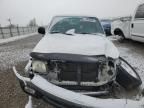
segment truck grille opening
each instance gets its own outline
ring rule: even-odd
[[[80,83],[82,81],[88,81],[86,82],[90,81],[97,82],[98,78],[98,69],[99,65],[95,63],[60,63],[59,65],[60,73],[58,75],[58,80],[63,81],[76,81]]]

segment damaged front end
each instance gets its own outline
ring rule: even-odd
[[[78,88],[93,87],[101,86],[112,82],[115,80],[117,72],[116,71],[116,60],[109,59],[102,55],[100,56],[89,56],[73,54],[61,54],[57,53],[47,54],[35,53],[31,53],[32,60],[31,71],[32,74],[36,73],[39,74],[50,82],[56,85],[60,86],[64,86],[70,88],[76,89],[78,86]],[[41,64],[42,65],[43,63],[43,66],[40,67],[37,66]],[[42,69],[40,70],[41,67],[43,67],[43,69]],[[44,71],[42,72],[41,70],[42,70]]]
[[[32,57],[26,67],[26,71],[27,77],[23,77],[17,72],[15,68],[13,68],[15,74],[19,80],[22,88],[25,92],[29,94],[38,98],[41,98],[50,103],[58,107],[86,107],[104,107],[106,106],[99,103],[104,102],[110,107],[107,108],[113,107],[120,103],[125,105],[125,101],[120,99],[108,99],[111,98],[120,98],[116,95],[121,91],[120,88],[128,90],[131,89],[140,87],[142,82],[139,76],[131,66],[125,61],[121,58],[117,59],[108,58],[103,55],[99,56],[89,56],[73,54],[51,53],[53,54],[41,53],[37,53],[33,52],[30,57]],[[141,105],[141,101],[139,102],[130,100],[130,103],[126,106],[130,107],[132,105],[137,106]],[[130,69],[126,71],[125,66],[128,65]],[[138,95],[140,97],[142,92],[140,89]],[[123,108],[121,104],[119,108]],[[130,70],[131,68],[131,72],[127,72]],[[124,65],[122,64],[127,63]],[[132,107],[135,108],[137,107]]]

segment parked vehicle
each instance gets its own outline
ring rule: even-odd
[[[48,102],[58,107],[65,108],[65,107],[70,108],[92,108],[96,107],[105,108],[110,108],[114,107],[120,108],[124,107],[135,108],[142,105],[142,101],[137,102],[133,100],[129,100],[129,104],[125,105],[125,100],[121,99],[117,100],[116,98],[120,97],[115,94],[120,94],[118,88],[122,88],[125,90],[130,90],[138,88],[141,86],[142,82],[139,76],[135,70],[124,60],[120,58],[119,53],[117,49],[112,42],[107,39],[104,32],[102,27],[99,21],[96,17],[82,16],[57,16],[53,18],[53,19],[47,31],[44,27],[39,27],[38,32],[44,35],[44,36],[36,46],[30,54],[30,59],[25,69],[26,71],[26,76],[23,76],[18,73],[15,67],[13,67],[14,72],[20,82],[21,87],[27,94],[43,99]],[[139,89],[138,95],[141,95],[142,91]],[[106,104],[100,104],[104,102]]]
[[[100,20],[105,32],[107,36],[110,36],[111,34],[111,20],[105,19],[101,19],[103,20]]]
[[[124,17],[118,18],[118,19],[113,21],[112,25],[112,29],[111,30],[112,34],[117,35],[123,38],[124,39],[130,39],[141,42],[144,42],[144,4],[140,4],[136,9],[133,15],[134,16]]]

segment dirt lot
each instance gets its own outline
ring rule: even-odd
[[[28,97],[25,93],[23,93],[21,89],[17,80],[12,71],[12,66],[15,65],[18,69],[18,70],[22,71],[29,57],[29,54],[34,47],[37,43],[42,37],[38,35],[36,35],[28,38],[13,42],[7,43],[9,44],[0,45],[0,74],[1,78],[0,79],[0,108],[24,108],[25,105],[27,101]],[[114,40],[113,41],[114,43],[118,48],[121,54],[121,56],[128,60],[135,68],[137,70],[141,77],[144,82],[144,44],[136,42],[130,41],[125,41],[125,43],[119,43],[118,41]],[[49,105],[42,101],[35,99],[34,100],[34,108],[51,108],[53,107]]]
[[[24,68],[26,63],[29,58],[29,54],[32,50],[34,47],[42,37],[43,36],[37,35],[29,37],[28,38],[13,42],[7,43],[9,44],[0,45],[0,82],[0,108],[24,108],[24,107],[28,100],[28,96],[24,93],[23,92],[20,87],[18,81],[14,75],[12,71],[12,66],[16,65],[17,69],[21,71],[23,71]],[[34,99],[34,108],[53,108],[49,105],[48,105],[42,101],[40,101],[36,99]]]

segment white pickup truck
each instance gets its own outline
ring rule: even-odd
[[[111,32],[114,36],[115,35],[121,36],[122,39],[130,39],[141,42],[144,42],[144,3],[142,4],[143,3],[139,4],[135,10],[134,14],[132,15],[134,16],[122,17],[118,18],[113,20],[112,24],[111,25]]]

